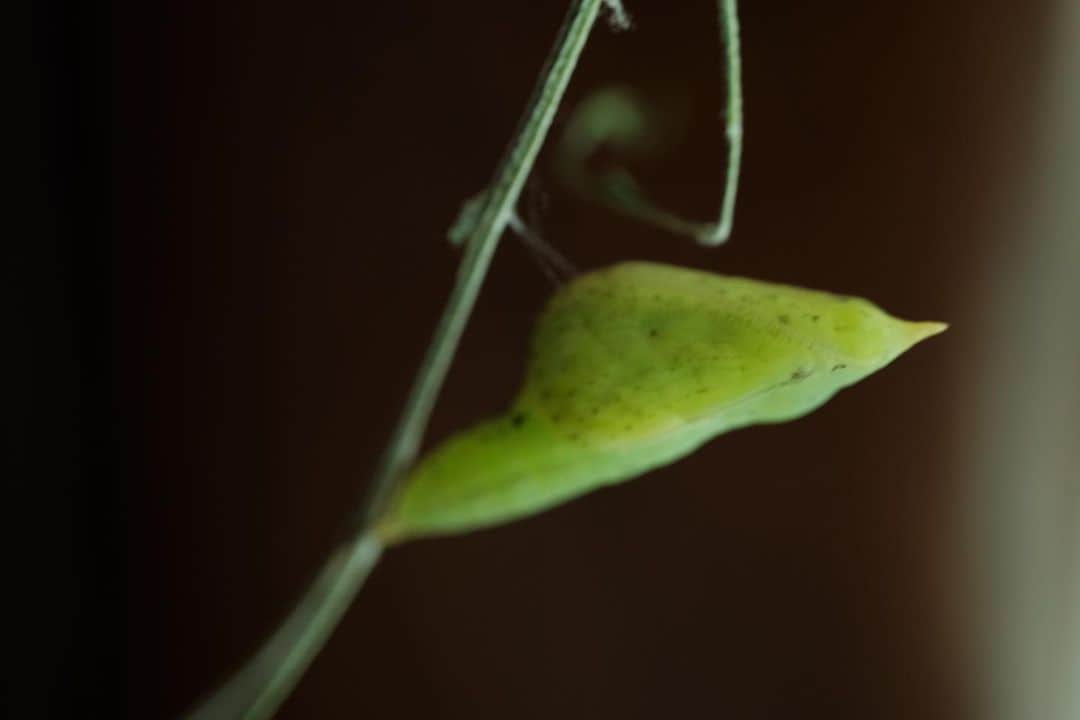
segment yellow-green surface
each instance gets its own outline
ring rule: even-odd
[[[554,296],[536,325],[524,385],[508,413],[453,436],[420,461],[404,482],[380,524],[380,535],[392,542],[423,535],[460,532],[537,512],[606,484],[623,481],[687,455],[715,435],[746,425],[787,421],[813,411],[840,389],[883,367],[917,342],[946,328],[941,323],[901,321],[862,299],[645,262],[628,262],[579,277]]]

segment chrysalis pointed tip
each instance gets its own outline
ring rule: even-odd
[[[929,321],[925,322],[917,322],[909,323],[911,342],[911,346],[921,341],[944,332],[949,327],[947,323]]]

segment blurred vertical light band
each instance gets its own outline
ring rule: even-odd
[[[972,431],[963,463],[969,478],[973,560],[978,590],[976,602],[984,623],[980,627],[984,710],[981,716],[996,720],[1077,720],[1080,716],[1080,2],[1059,0],[1047,36],[1046,53],[1031,62],[1031,80],[1037,84],[1034,133],[1026,142],[1002,141],[1002,152],[1016,146],[1031,154],[1023,166],[1031,171],[1010,185],[1015,190],[994,218],[1003,235],[994,244],[1007,248],[993,258],[987,295],[978,298],[977,326],[987,329],[978,357],[972,358],[967,408],[961,432]]]

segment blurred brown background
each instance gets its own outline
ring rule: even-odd
[[[734,237],[729,246],[709,251],[611,215],[560,190],[542,156],[534,182],[548,199],[542,233],[580,268],[646,258],[863,295],[904,317],[950,321],[953,328],[800,422],[725,435],[682,463],[511,526],[392,550],[280,716],[284,718],[879,718],[961,719],[978,716],[970,584],[959,530],[967,491],[959,445],[971,431],[972,379],[982,377],[990,322],[982,314],[1003,259],[1025,239],[1000,231],[1004,214],[1024,209],[1018,193],[1033,173],[1054,2],[817,3],[747,0],[742,9],[748,139]],[[452,282],[459,255],[443,239],[461,201],[485,185],[523,106],[567,4],[563,2],[188,2],[116,6],[113,19],[116,346],[113,365],[121,424],[114,449],[129,485],[117,514],[128,526],[128,713],[137,718],[174,718],[246,656],[284,613],[331,547],[386,440]],[[714,213],[723,177],[722,92],[713,2],[627,1],[637,27],[618,36],[598,25],[568,95],[562,117],[588,91],[618,81],[691,106],[692,121],[683,142],[646,171],[650,188],[669,205],[701,219]],[[518,242],[508,236],[500,249],[433,419],[428,442],[502,408],[516,387],[530,321],[551,289]]]

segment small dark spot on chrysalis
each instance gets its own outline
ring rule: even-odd
[[[790,323],[790,317],[785,314],[780,314],[777,319],[780,323],[786,325]]]
[[[818,322],[820,319],[820,315],[815,314],[810,316],[810,319],[814,322]]]
[[[804,368],[798,368],[791,374],[790,381],[799,381],[806,378],[810,376],[811,370]]]
[[[658,330],[655,328],[651,328],[649,331],[649,336],[652,337],[656,337],[658,334]]]
[[[841,370],[847,367],[846,364],[836,364],[830,369],[834,372],[840,370]]]
[[[580,434],[575,432],[570,435],[570,440],[573,441],[577,442],[576,441],[580,440]]]
[[[524,422],[525,418],[524,414],[519,412],[514,414],[511,419],[511,422],[514,427],[520,427]]]

